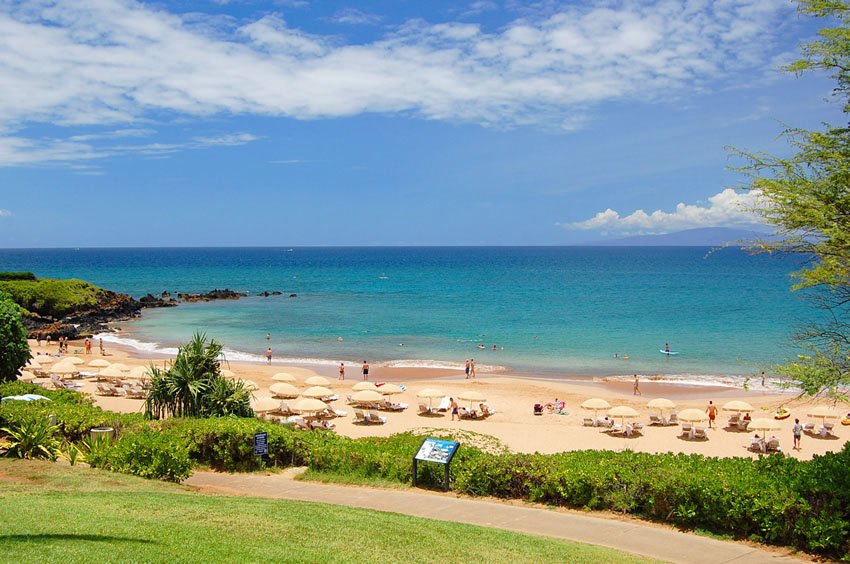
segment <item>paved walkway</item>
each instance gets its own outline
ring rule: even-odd
[[[721,541],[660,527],[643,525],[636,522],[607,519],[570,512],[551,511],[542,508],[526,507],[460,497],[418,490],[395,490],[325,484],[293,480],[292,470],[279,474],[227,474],[197,471],[185,484],[223,493],[326,503],[478,525],[598,545],[669,562],[719,564],[728,562],[769,563],[800,562],[800,560],[736,543]]]

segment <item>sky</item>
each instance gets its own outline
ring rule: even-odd
[[[812,74],[796,77],[780,70],[825,23],[800,16],[792,2],[777,0],[409,1],[232,0],[151,2],[120,0],[0,0],[0,247],[479,245],[566,245],[601,239],[703,227],[752,225],[756,220],[746,209],[758,196],[739,190],[746,184],[728,147],[788,153],[780,132],[789,126],[811,128],[842,119],[827,77]]]

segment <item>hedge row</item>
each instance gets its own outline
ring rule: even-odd
[[[616,511],[670,523],[688,529],[699,529],[772,544],[788,545],[840,559],[850,553],[850,443],[842,451],[801,461],[780,454],[754,460],[747,458],[720,459],[695,455],[594,451],[554,454],[491,454],[466,445],[460,449],[451,466],[453,490],[471,495],[518,499],[568,507]],[[252,451],[254,432],[269,432],[269,464],[280,466],[305,465],[313,469],[346,475],[411,483],[411,458],[423,438],[407,432],[384,438],[352,439],[325,432],[304,432],[254,419],[229,418],[146,421],[139,415],[121,415],[103,411],[68,395],[55,395],[51,404],[44,402],[4,404],[0,410],[0,424],[8,426],[27,418],[54,414],[67,441],[79,441],[91,426],[110,425],[123,429],[115,444],[89,456],[94,465],[148,477],[179,481],[190,474],[192,467],[204,466],[223,471],[252,471],[262,466]],[[441,484],[442,468],[430,464],[421,466],[423,483]],[[0,394],[7,395],[5,386],[0,386]]]

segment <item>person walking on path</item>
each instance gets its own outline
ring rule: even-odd
[[[476,377],[476,373],[475,366],[474,358],[470,358],[470,377],[474,379]]]
[[[363,380],[366,381],[368,380],[369,370],[369,366],[368,362],[364,359],[362,367],[362,372]]]
[[[270,365],[272,362],[273,352],[271,347],[268,347],[267,351],[266,352],[267,363]]]
[[[344,380],[345,378],[345,368],[344,363],[341,362],[339,368],[339,380]]]
[[[800,443],[801,437],[803,429],[803,425],[800,422],[798,418],[795,418],[795,423],[792,430],[793,434],[793,448],[797,450],[801,450]]]
[[[642,394],[639,388],[639,379],[637,374],[634,375],[633,395],[636,395],[641,396]]]
[[[465,364],[465,371],[466,379],[470,379],[470,370],[471,368],[469,359],[466,359]]]
[[[457,416],[459,420],[459,408],[457,402],[452,398],[454,397],[450,397],[451,419],[455,420],[456,415]]]
[[[709,422],[709,428],[712,428],[717,414],[717,407],[713,403],[713,401],[709,401],[709,404],[706,409],[706,413],[708,414]]]

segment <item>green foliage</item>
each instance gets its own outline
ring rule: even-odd
[[[210,417],[232,415],[247,417],[254,415],[250,405],[250,392],[241,381],[235,382],[224,379],[220,372],[221,345],[213,339],[207,339],[205,335],[196,333],[191,341],[179,348],[177,356],[167,369],[163,370],[151,367],[151,379],[150,388],[145,401],[145,414],[153,418],[161,418],[169,416],[184,417]]]
[[[810,352],[791,365],[781,369],[809,394],[821,394],[842,397],[850,385],[850,274],[850,192],[847,188],[850,181],[850,130],[843,124],[837,126],[825,125],[823,132],[791,128],[784,133],[793,153],[790,157],[778,157],[763,153],[737,152],[749,163],[741,169],[750,179],[750,189],[761,197],[756,211],[770,224],[776,227],[781,239],[760,244],[755,247],[760,251],[799,254],[807,257],[807,267],[795,273],[795,289],[808,289],[807,295],[827,314],[800,334],[799,338]],[[842,0],[798,0],[799,12],[805,15],[829,19],[838,25],[819,30],[817,41],[802,45],[802,58],[785,68],[789,71],[799,73],[814,70],[826,71],[836,82],[834,93],[842,102],[845,115],[850,114],[850,4]]]
[[[91,406],[93,405],[92,399],[89,395],[67,390],[49,390],[24,381],[14,380],[16,381],[7,382],[0,384],[0,397],[4,397],[17,395],[34,394],[41,395],[50,399],[54,402]]]
[[[30,272],[0,272],[0,281],[17,280],[37,280],[34,274]]]
[[[15,380],[20,370],[31,357],[30,351],[26,337],[27,333],[22,321],[20,310],[8,294],[0,291],[0,382]]]
[[[33,459],[45,458],[51,460],[56,460],[60,453],[60,442],[56,435],[58,430],[56,426],[50,424],[46,417],[29,417],[10,427],[1,429],[8,436],[7,440],[8,446],[7,456],[20,458]]]
[[[74,279],[61,280],[44,278],[33,280],[0,280],[0,291],[4,291],[10,294],[15,303],[26,310],[44,316],[57,318],[73,312],[88,309],[96,305],[99,297],[105,291],[85,281]]]
[[[154,478],[174,482],[179,482],[185,479],[191,474],[192,464],[189,455],[187,440],[173,433],[165,433],[155,430],[143,430],[138,432],[124,434],[107,453],[105,467],[120,472],[147,478]],[[106,443],[106,441],[93,441],[97,443]]]

